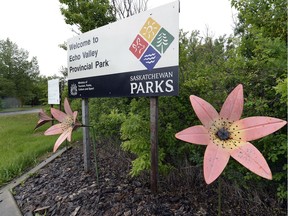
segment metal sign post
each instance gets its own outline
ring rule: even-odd
[[[90,143],[89,132],[89,128],[87,127],[83,127],[83,150],[84,164],[84,168],[85,172],[88,172],[91,168],[90,151]],[[82,99],[82,123],[85,125],[89,125],[89,112],[88,99],[86,98],[87,99]]]
[[[151,171],[150,175],[151,189],[152,193],[157,193],[158,189],[158,97],[150,97],[150,128],[151,148]]]

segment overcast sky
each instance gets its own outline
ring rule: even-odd
[[[0,16],[0,40],[4,40],[9,37],[12,42],[17,44],[19,48],[22,48],[28,51],[30,57],[35,56],[37,57],[40,69],[40,74],[48,76],[55,75],[60,75],[59,71],[62,66],[66,66],[67,62],[66,52],[57,46],[76,34],[71,31],[71,27],[65,23],[64,18],[59,11],[60,5],[59,0],[0,0],[1,9]],[[204,34],[208,26],[210,31],[215,37],[226,34],[227,35],[232,34],[233,30],[233,14],[235,17],[235,11],[231,9],[230,0],[180,0],[180,5],[179,26],[186,31],[196,30],[200,30],[201,34]],[[148,5],[148,9],[154,8],[175,0],[149,0]]]

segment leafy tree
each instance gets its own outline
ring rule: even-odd
[[[17,45],[8,39],[4,40],[0,40],[0,80],[1,84],[0,91],[1,97],[15,97],[20,100],[22,105],[25,103],[30,103],[34,96],[33,91],[33,87],[39,74],[39,70],[38,63],[36,57],[33,57],[32,60],[29,60],[29,52],[22,49],[19,49]]]
[[[108,0],[58,0],[62,5],[60,9],[62,14],[65,18],[65,23],[72,25],[76,25],[81,32],[86,32],[95,28],[103,26],[112,22],[116,21],[116,18],[113,12],[113,9]]]
[[[16,87],[14,82],[12,81],[14,80],[5,79],[7,78],[0,77],[0,98],[4,98],[5,97],[10,96],[12,97],[16,95]]]
[[[236,8],[239,12],[238,17],[239,21],[235,30],[237,34],[247,34],[255,32],[259,33],[260,31],[264,37],[274,38],[279,37],[283,41],[287,41],[287,2],[280,0],[232,0],[231,2],[232,6]]]
[[[287,96],[285,100],[284,98],[287,93],[287,25],[286,2],[279,0],[232,0],[231,3],[239,12],[238,16],[239,20],[235,32],[236,37],[235,44],[237,48],[234,51],[234,57],[229,60],[232,73],[244,84],[247,93],[246,97],[248,102],[244,105],[245,115],[260,115],[275,116],[283,119],[287,119]],[[268,162],[272,169],[274,180],[277,184],[278,196],[285,199],[287,198],[287,159],[287,131],[283,128],[281,131],[255,142],[260,148],[260,150],[268,160]],[[253,179],[255,176],[248,175],[245,176]]]

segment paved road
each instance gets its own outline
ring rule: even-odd
[[[4,112],[0,113],[0,116],[2,116],[14,115],[23,114],[36,113],[40,112],[41,109],[34,109],[30,110],[21,111],[9,112]]]

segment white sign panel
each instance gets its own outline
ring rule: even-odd
[[[166,95],[178,95],[178,74],[179,50],[178,46],[179,24],[179,2],[177,1],[172,3],[147,11],[141,13],[72,38],[68,40],[67,44],[68,48],[67,56],[68,66],[68,84],[70,97],[80,97],[84,98],[91,97],[147,96]]]
[[[60,100],[59,87],[59,79],[54,79],[52,80],[48,80],[48,104],[60,104]]]

